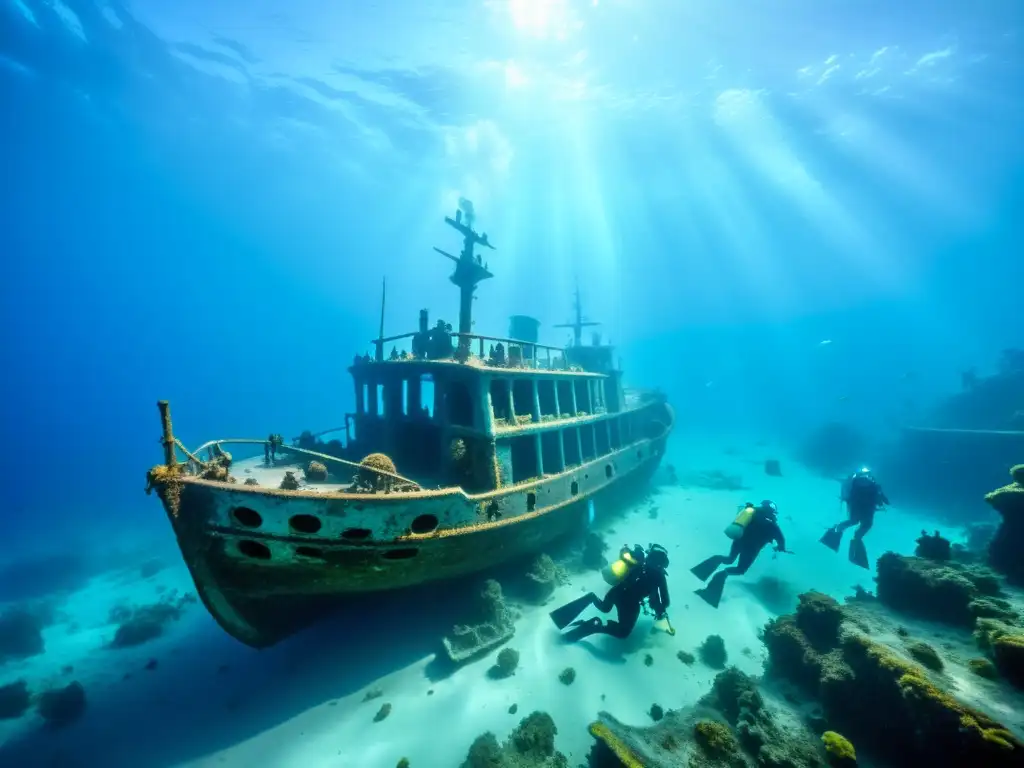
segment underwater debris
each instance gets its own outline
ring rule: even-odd
[[[681,486],[689,488],[701,488],[722,491],[736,491],[748,489],[740,476],[729,474],[720,470],[704,470],[684,473],[680,480]]]
[[[664,710],[661,706],[654,702],[651,706],[648,713],[652,720],[656,722],[661,720],[664,716]]]
[[[12,607],[0,615],[0,664],[12,659],[21,659],[44,653],[45,647],[42,632],[45,616],[40,611],[24,607]]]
[[[937,768],[972,765],[1000,768],[1019,765],[1024,758],[1024,745],[994,719],[958,701],[953,694],[932,683],[921,666],[898,655],[895,651],[853,631],[846,623],[834,648],[815,648],[802,631],[795,615],[785,615],[767,623],[763,638],[768,649],[770,673],[793,682],[821,701],[829,723],[857,736],[860,744],[897,765],[927,765]]]
[[[646,653],[643,658],[643,662],[645,666],[649,667],[653,665],[654,661],[652,654]]]
[[[373,722],[376,723],[380,722],[387,718],[390,714],[393,706],[389,703],[383,703],[378,711],[373,718]]]
[[[555,563],[549,555],[541,553],[533,561],[530,569],[526,575],[527,592],[531,600],[536,603],[542,603],[548,599],[557,587],[566,584],[569,580],[565,569]]]
[[[487,579],[470,610],[471,614],[466,624],[456,625],[448,636],[441,640],[447,658],[457,665],[477,657],[505,642],[514,635],[517,614],[505,604],[500,584],[492,579]]]
[[[508,713],[513,715],[517,713],[518,709],[518,705],[514,702],[508,709]]]
[[[683,650],[677,651],[676,657],[683,663],[689,666],[695,663],[696,658],[693,654]]]
[[[259,486],[259,482],[253,477],[247,477],[242,485],[249,486]]]
[[[933,535],[928,535],[926,531],[922,530],[921,535],[916,542],[915,555],[918,557],[942,562],[950,560],[952,556],[951,542],[940,535],[937,529]]]
[[[410,768],[410,762],[407,757],[403,757],[397,762],[396,768]]]
[[[294,491],[300,489],[300,484],[293,471],[287,470],[279,486],[280,490]]]
[[[31,704],[31,696],[25,680],[19,680],[12,683],[0,686],[0,720],[17,719],[23,716],[28,710]]]
[[[576,670],[572,667],[567,667],[559,674],[558,678],[560,682],[567,686],[571,685],[574,681],[576,677]]]
[[[558,731],[553,719],[547,713],[536,711],[521,720],[504,744],[500,746],[493,732],[487,732],[478,737],[470,747],[468,755],[461,768],[568,768],[567,758],[555,749],[555,738]]]
[[[79,682],[75,681],[64,687],[51,689],[43,692],[38,695],[36,702],[38,714],[52,727],[58,728],[68,725],[81,717],[85,713],[87,703],[85,689]]]
[[[727,662],[727,654],[723,638],[716,634],[708,636],[704,641],[698,650],[702,662],[713,669],[723,669]]]
[[[161,636],[167,625],[179,619],[185,606],[190,603],[194,603],[196,599],[194,595],[188,594],[178,597],[176,592],[171,592],[158,602],[135,608],[129,608],[125,606],[118,606],[111,610],[110,619],[119,624],[113,638],[108,647],[112,649],[117,649],[137,646]]]
[[[586,537],[582,554],[582,561],[585,568],[593,570],[601,570],[607,565],[607,558],[604,552],[609,548],[602,536],[593,532],[589,532]]]
[[[985,495],[985,500],[1001,515],[1001,522],[989,546],[989,564],[998,571],[1004,574],[1009,582],[1018,585],[1024,585],[1024,558],[1020,557],[1024,549],[1024,463],[1011,468],[1010,473],[1012,482]]]
[[[503,679],[514,675],[519,663],[520,655],[518,651],[514,649],[506,647],[497,654],[496,661],[489,671],[489,676],[493,679]]]
[[[363,703],[379,698],[383,696],[383,691],[378,688],[372,688],[366,692],[362,700]]]
[[[764,466],[764,471],[767,476],[778,477],[782,477],[781,465],[779,460],[775,459],[766,459]]]

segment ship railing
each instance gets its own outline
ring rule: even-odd
[[[398,484],[419,487],[416,482],[399,474],[366,464],[355,462],[320,452],[294,446],[278,445],[276,451],[283,453],[299,454],[319,460],[352,468],[360,476],[371,474],[381,478],[387,478],[394,482],[385,484],[385,486]],[[218,439],[206,442],[193,451],[189,451],[178,438],[174,438],[174,443],[187,457],[194,473],[198,474],[201,468],[217,461],[219,456],[223,455],[223,445],[244,445],[269,447],[268,440],[241,438]],[[208,459],[204,460],[200,457],[205,450]]]
[[[476,357],[489,367],[508,368],[521,368],[541,370],[571,370],[564,348],[513,338],[454,332],[449,332],[448,336],[454,340],[452,355],[459,339],[466,338],[470,343],[477,342]],[[388,337],[373,339],[376,361],[385,361],[384,346],[387,344],[414,338],[419,332],[412,332]],[[490,354],[487,343],[504,345],[504,351],[500,356]],[[442,358],[428,357],[422,359],[448,359],[452,356]]]

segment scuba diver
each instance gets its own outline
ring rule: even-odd
[[[602,600],[591,592],[551,612],[550,616],[560,631],[572,622],[573,628],[562,636],[569,642],[575,642],[593,634],[602,633],[621,639],[627,638],[635,626],[646,600],[654,612],[656,621],[667,620],[665,612],[669,605],[669,597],[666,582],[666,570],[669,564],[667,549],[653,543],[646,551],[638,545],[631,550],[625,546],[620,550],[620,558],[603,570],[602,574],[611,587]],[[592,605],[607,614],[613,607],[617,609],[617,621],[604,622],[598,616],[587,620],[575,620],[583,611]],[[670,635],[674,633],[669,624]]]
[[[839,523],[826,531],[820,541],[834,551],[838,552],[845,530],[854,526],[858,526],[850,543],[848,557],[851,562],[863,568],[869,568],[868,556],[862,539],[873,527],[875,513],[882,507],[889,504],[889,500],[867,467],[862,467],[842,483],[840,501],[847,506],[848,519]]]
[[[713,607],[718,608],[727,576],[745,574],[768,543],[775,541],[775,552],[786,552],[784,536],[777,522],[777,505],[769,500],[764,500],[757,508],[751,502],[747,502],[734,521],[725,530],[726,535],[733,540],[729,555],[713,555],[690,570],[703,582],[716,573],[704,588],[696,590],[696,594]],[[740,561],[734,566],[715,573],[720,566],[733,563],[738,557]]]

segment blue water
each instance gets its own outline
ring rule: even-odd
[[[181,575],[173,537],[158,502],[143,495],[146,470],[161,460],[156,400],[168,399],[183,443],[337,427],[354,400],[346,368],[378,332],[382,278],[387,277],[386,334],[415,330],[419,308],[455,323],[458,305],[447,262],[430,247],[457,248],[442,221],[466,197],[497,250],[486,254],[496,278],[481,284],[474,310],[477,331],[505,335],[512,313],[539,318],[543,342],[561,343],[577,281],[589,316],[618,350],[631,383],[662,388],[680,419],[670,452],[699,439],[722,447],[765,439],[782,455],[822,422],[844,420],[878,437],[918,417],[915,409],[959,390],[962,370],[993,371],[1001,349],[1024,345],[1020,312],[1024,211],[1024,4],[995,0],[975,6],[926,2],[511,0],[506,2],[388,3],[1,0],[0,5],[0,225],[2,340],[0,563],[7,566],[38,555],[58,557],[25,583],[0,583],[0,599],[16,601],[75,587],[112,566],[155,551]],[[195,632],[217,644],[225,659],[250,657],[196,609]],[[111,726],[87,719],[74,726],[101,745]],[[154,767],[202,756],[150,754]],[[93,766],[122,765],[98,748]]]

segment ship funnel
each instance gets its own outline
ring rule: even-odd
[[[427,309],[421,309],[419,315],[419,332],[424,333],[428,332],[429,328],[429,314]]]
[[[513,339],[533,344],[537,343],[539,336],[539,327],[540,323],[537,319],[523,315],[515,315],[510,317],[510,324],[509,337]]]

